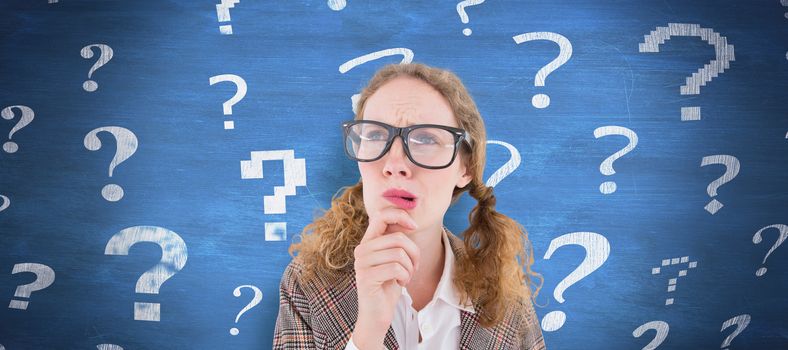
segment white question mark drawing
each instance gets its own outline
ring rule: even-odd
[[[578,245],[584,248],[586,252],[586,256],[579,266],[561,281],[556,287],[553,294],[554,298],[560,303],[564,303],[563,292],[572,285],[589,275],[605,263],[609,256],[610,252],[610,245],[608,240],[602,235],[592,232],[571,232],[563,235],[552,240],[548,249],[543,259],[550,259],[552,255],[558,248],[568,245]],[[566,318],[566,314],[561,311],[552,311],[545,315],[541,322],[542,329],[549,332],[558,330],[564,325]]]
[[[461,2],[456,5],[456,9],[461,19],[462,23],[466,24],[470,21],[467,14],[464,9],[467,7],[478,5],[484,2],[486,0],[466,0]],[[469,36],[472,34],[472,30],[470,28],[466,28],[462,31],[465,36]]]
[[[594,135],[597,139],[601,137],[612,135],[619,135],[627,137],[629,143],[623,148],[607,158],[600,164],[600,172],[604,175],[610,175],[615,174],[615,170],[613,168],[613,162],[628,153],[635,148],[638,143],[638,135],[633,131],[625,127],[617,126],[602,126],[604,127],[599,127],[594,130]],[[610,194],[615,192],[617,188],[615,181],[606,181],[599,186],[600,192],[604,194]]]
[[[221,3],[216,5],[217,15],[219,22],[227,22],[231,20],[230,15],[229,9],[235,7],[233,6],[241,1],[239,0],[221,0]],[[224,35],[229,35],[233,34],[232,28],[231,24],[219,25],[220,33]]]
[[[655,337],[647,345],[642,348],[642,350],[652,350],[657,348],[666,338],[669,332],[669,326],[666,322],[662,321],[658,321],[654,320],[656,321],[651,321],[644,324],[635,329],[632,333],[633,336],[637,338],[641,337],[647,330],[655,330],[656,332]]]
[[[159,263],[141,275],[136,284],[135,293],[158,294],[161,285],[185,266],[188,256],[186,244],[178,234],[165,228],[154,226],[135,226],[126,228],[112,236],[105,247],[104,255],[128,255],[130,247],[140,242],[150,242],[158,244],[162,252],[162,256]],[[149,321],[160,321],[160,303],[153,303],[134,302],[134,320]]]
[[[539,70],[535,77],[535,86],[544,86],[546,77],[551,73],[567,62],[571,58],[573,51],[572,44],[567,38],[560,34],[551,32],[530,32],[517,35],[513,37],[516,44],[520,44],[524,42],[536,40],[547,40],[558,44],[560,51],[557,57]],[[549,96],[545,94],[537,94],[532,97],[532,105],[537,108],[545,108],[549,106],[550,102]]]
[[[251,288],[254,292],[254,296],[252,300],[238,313],[235,319],[235,323],[238,323],[239,318],[247,311],[259,304],[263,297],[262,292],[256,286],[250,285],[242,285],[237,287],[236,287],[233,293],[234,297],[241,297],[241,288]],[[234,327],[230,331],[230,335],[235,335],[239,334],[238,328]]]
[[[232,107],[244,98],[247,92],[247,85],[244,79],[238,75],[230,74],[224,74],[215,76],[209,78],[210,86],[220,82],[233,82],[236,86],[236,92],[232,98],[223,103],[223,111],[224,115],[232,115]],[[234,122],[230,120],[224,122],[224,129],[227,130],[234,129]]]
[[[716,57],[686,79],[686,84],[679,87],[681,95],[700,95],[700,86],[704,86],[731,66],[730,62],[735,61],[734,46],[727,43],[727,38],[721,35],[710,28],[704,28],[697,24],[679,23],[669,23],[667,27],[658,27],[649,34],[644,36],[644,41],[639,44],[639,53],[659,53],[659,46],[675,36],[683,36],[698,37],[714,46]],[[701,119],[701,112],[700,107],[681,107],[681,121],[696,121]]]
[[[117,126],[107,126],[94,129],[87,134],[83,141],[84,145],[88,150],[95,151],[99,150],[102,146],[101,140],[97,137],[97,133],[102,132],[108,132],[114,136],[117,145],[115,154],[109,166],[109,177],[113,177],[113,171],[115,167],[132,156],[136,152],[138,145],[138,141],[136,135],[128,129]],[[113,202],[120,200],[124,195],[123,188],[116,184],[108,184],[103,187],[101,192],[104,199]]]
[[[122,347],[114,344],[100,344],[96,346],[98,350],[124,350]]]
[[[0,116],[7,120],[12,120],[15,115],[13,111],[13,107],[21,111],[21,116],[19,120],[11,130],[8,137],[10,141],[3,143],[3,150],[9,153],[15,153],[18,149],[18,144],[12,141],[11,140],[14,133],[28,125],[34,118],[35,113],[30,107],[22,105],[15,105],[4,108],[0,112]]]
[[[697,261],[690,262],[688,255],[683,257],[677,258],[663,259],[661,265],[661,266],[652,268],[652,275],[661,274],[661,267],[662,267],[687,263],[689,269],[696,268],[697,266]],[[676,278],[669,279],[668,283],[668,287],[667,291],[670,293],[675,291],[677,286],[678,278],[683,277],[687,275],[687,269],[681,269]],[[674,298],[667,298],[664,305],[672,305],[674,302]]]
[[[507,176],[515,171],[519,166],[521,162],[520,152],[512,145],[503,141],[491,140],[487,140],[487,144],[494,144],[503,146],[507,148],[511,154],[510,159],[492,174],[486,181],[485,186],[494,187],[499,183]]]
[[[8,199],[8,197],[4,195],[0,195],[0,199],[2,199],[2,202],[0,202],[0,212],[1,212],[9,207],[11,202],[9,197]]]
[[[370,61],[389,56],[398,55],[402,55],[403,57],[400,63],[411,63],[414,56],[413,51],[407,48],[389,48],[354,58],[344,63],[339,66],[339,72],[343,74],[347,72],[355,67]],[[351,97],[352,109],[355,115],[357,112],[357,104],[360,94],[355,94]]]
[[[766,230],[774,228],[779,231],[779,236],[776,241],[771,247],[764,258],[761,264],[765,264],[766,260],[772,252],[778,248],[788,237],[788,226],[783,224],[774,224],[762,228],[753,235],[752,241],[754,244],[758,244],[762,242],[762,232]],[[767,272],[767,268],[762,266],[756,272],[756,276],[761,277]]]
[[[18,286],[15,291],[14,298],[30,298],[31,293],[37,291],[47,288],[55,282],[55,272],[47,265],[36,263],[18,263],[13,266],[12,274],[16,274],[22,272],[30,272],[36,274],[36,280],[28,284]],[[9,308],[24,310],[28,307],[29,301],[12,299],[9,304]]]
[[[346,6],[346,0],[327,0],[327,4],[329,8],[335,11],[339,11],[345,8]]]
[[[83,89],[88,92],[93,92],[97,90],[98,86],[97,82],[90,80],[94,71],[106,64],[113,58],[113,52],[112,48],[105,44],[92,44],[86,46],[81,49],[80,53],[83,58],[88,59],[92,58],[94,54],[92,48],[99,48],[101,53],[99,58],[89,71],[88,78],[83,84]]]
[[[286,196],[296,195],[296,186],[306,186],[306,167],[304,158],[294,158],[294,150],[276,150],[272,151],[255,151],[251,152],[250,160],[242,160],[240,164],[241,168],[241,179],[263,179],[263,161],[282,160],[284,164],[284,186],[274,186],[274,196],[264,196],[264,214],[286,214]],[[286,240],[286,222],[265,222],[265,241],[282,241]]]
[[[740,334],[748,325],[750,323],[751,317],[749,314],[742,314],[732,318],[728,320],[723,323],[720,332],[735,324],[736,328],[733,333],[727,336],[724,340],[720,347],[726,350],[734,338]]]
[[[740,163],[737,157],[729,155],[711,155],[702,158],[701,167],[713,164],[720,164],[726,167],[725,173],[707,186],[707,192],[710,197],[713,197],[717,195],[717,189],[737,176],[740,169]],[[703,208],[708,212],[713,215],[723,207],[723,204],[715,199],[713,199]]]

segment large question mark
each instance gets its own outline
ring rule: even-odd
[[[112,236],[105,247],[104,255],[128,255],[130,247],[140,242],[150,242],[158,244],[162,252],[162,256],[159,263],[141,275],[136,284],[135,293],[158,294],[160,288],[163,283],[183,268],[186,263],[188,257],[186,244],[178,234],[165,228],[154,226],[135,226],[126,228]],[[153,303],[134,302],[134,320],[151,321],[160,321],[160,303]]]
[[[250,303],[245,306],[237,315],[235,319],[235,323],[238,323],[239,318],[247,311],[259,304],[263,297],[262,292],[256,286],[250,285],[243,285],[236,287],[233,293],[234,297],[241,297],[241,288],[251,288],[254,292],[254,296]],[[239,334],[238,328],[234,327],[230,331],[230,335],[235,335]]]
[[[726,350],[728,346],[730,346],[731,341],[743,331],[748,325],[750,323],[751,317],[749,314],[742,314],[732,318],[728,320],[723,323],[720,332],[735,324],[736,328],[733,333],[726,337],[720,347]]]
[[[4,108],[0,112],[0,116],[7,120],[12,120],[15,115],[13,111],[13,107],[21,111],[21,116],[19,120],[11,130],[9,133],[9,141],[3,144],[3,150],[9,153],[14,153],[18,150],[18,146],[15,142],[11,141],[12,135],[27,125],[33,120],[35,114],[32,109],[27,106],[21,105],[15,105]]]
[[[456,9],[461,19],[462,23],[466,24],[470,21],[466,12],[464,8],[477,5],[482,3],[486,0],[466,0],[461,2],[456,5]],[[470,28],[466,28],[462,31],[465,36],[469,36],[472,34],[472,30]]]
[[[499,183],[507,176],[515,171],[519,166],[521,162],[520,152],[512,145],[503,141],[491,140],[487,140],[487,144],[494,144],[506,147],[510,153],[510,159],[492,174],[486,181],[485,185],[489,187],[495,187]]]
[[[734,46],[727,43],[727,38],[721,35],[710,28],[704,28],[697,24],[679,23],[669,23],[667,27],[658,27],[649,34],[644,36],[644,41],[638,45],[639,52],[655,53],[659,52],[659,46],[674,36],[682,36],[699,37],[715,47],[715,58],[701,68],[686,79],[686,84],[680,87],[680,95],[700,95],[700,86],[704,86],[709,82],[730,67],[730,62],[735,61]],[[681,121],[696,121],[701,119],[700,107],[681,107]]]
[[[536,75],[534,85],[537,86],[544,86],[546,77],[565,63],[570,59],[573,51],[571,42],[565,37],[560,34],[551,32],[531,32],[520,34],[513,37],[516,44],[520,44],[524,42],[536,40],[547,40],[558,44],[560,51],[557,57],[539,70]],[[545,108],[549,106],[550,102],[549,96],[545,94],[537,94],[532,97],[532,105],[537,108]]]
[[[273,160],[282,160],[284,164],[284,186],[274,186],[274,196],[264,196],[264,214],[286,214],[286,196],[296,195],[296,186],[306,186],[306,173],[305,158],[294,158],[294,150],[276,150],[274,151],[255,151],[251,152],[250,160],[241,160],[241,179],[263,179],[263,162]],[[265,222],[265,241],[282,241],[286,240],[286,222]]]
[[[122,347],[114,344],[100,344],[96,346],[98,350],[124,350]]]
[[[247,85],[244,79],[238,75],[228,74],[214,76],[209,78],[210,85],[220,82],[233,82],[236,86],[236,92],[232,98],[223,103],[223,111],[224,115],[231,115],[233,106],[244,98],[247,92]],[[231,120],[224,122],[224,129],[228,130],[230,129],[234,129],[234,122]]]
[[[134,133],[125,128],[116,126],[107,126],[94,129],[87,134],[83,141],[84,145],[88,150],[95,151],[99,150],[102,146],[101,140],[97,137],[97,133],[102,132],[108,132],[114,136],[117,145],[115,154],[109,166],[109,177],[112,177],[114,168],[121,163],[132,156],[136,152],[138,145],[138,140]],[[118,184],[108,184],[103,187],[101,192],[104,199],[113,202],[120,200],[125,195],[123,190]]]
[[[644,324],[635,329],[632,333],[633,336],[637,338],[641,337],[647,330],[655,330],[656,332],[655,336],[647,345],[642,348],[642,350],[652,350],[657,348],[666,338],[669,332],[669,324],[663,321],[658,321],[654,320],[656,321],[651,321]]]
[[[27,298],[29,299],[32,292],[44,289],[52,285],[55,279],[55,272],[47,265],[36,263],[18,263],[13,266],[12,274],[23,272],[31,272],[36,275],[36,279],[31,283],[18,286],[15,291],[14,297],[19,298]],[[27,309],[29,301],[12,299],[9,304],[9,308],[24,310]]]
[[[661,266],[652,268],[652,275],[661,274],[661,267],[662,267],[687,263],[689,269],[697,267],[697,261],[690,262],[688,256],[683,256],[685,257],[677,258],[663,259],[661,265]],[[687,269],[681,269],[676,278],[669,279],[667,291],[670,293],[676,290],[678,278],[683,277],[687,275]],[[672,305],[674,302],[674,298],[667,298],[664,305]]]
[[[11,201],[9,200],[11,199],[4,195],[0,195],[0,200],[1,198],[2,202],[0,202],[0,212],[1,212],[10,206]]]
[[[604,175],[610,175],[615,174],[615,170],[613,168],[613,162],[622,157],[636,147],[638,143],[638,135],[633,131],[625,127],[617,126],[602,126],[604,127],[599,127],[594,130],[594,135],[597,139],[604,136],[613,135],[619,135],[627,137],[629,143],[623,148],[607,158],[600,164],[600,172]],[[604,194],[610,194],[615,192],[617,188],[615,181],[606,181],[599,186],[600,192]]]
[[[388,56],[398,55],[402,55],[403,57],[400,63],[411,63],[414,56],[413,51],[407,48],[391,48],[378,51],[354,58],[344,63],[339,66],[339,72],[343,74],[357,66],[373,60]],[[357,112],[357,104],[360,94],[355,94],[351,97],[352,109],[355,115]]]
[[[604,264],[610,253],[610,245],[607,239],[602,235],[592,232],[571,232],[563,235],[552,240],[548,249],[543,259],[550,259],[552,255],[558,248],[568,245],[578,245],[584,248],[586,252],[586,256],[579,266],[561,281],[556,287],[553,294],[554,298],[560,303],[564,303],[563,293],[569,287],[587,276]],[[541,323],[542,329],[546,331],[555,331],[559,329],[564,325],[566,318],[566,314],[561,311],[552,311],[544,316]]]
[[[106,64],[113,58],[113,52],[112,48],[105,44],[92,44],[86,46],[81,49],[80,53],[83,58],[88,59],[92,58],[94,54],[92,48],[94,47],[99,48],[101,53],[99,58],[89,71],[88,78],[83,84],[83,89],[89,92],[93,92],[97,90],[98,86],[97,82],[90,80],[94,71]]]
[[[218,21],[221,22],[227,22],[231,20],[230,15],[229,9],[235,7],[233,6],[241,1],[239,0],[221,0],[221,3],[216,5]],[[219,25],[220,33],[224,35],[229,35],[233,34],[231,24]]]
[[[752,240],[754,244],[759,244],[762,240],[762,232],[769,229],[773,228],[779,230],[779,236],[776,241],[771,247],[764,258],[761,264],[765,264],[766,260],[772,252],[778,248],[788,237],[788,226],[781,224],[774,224],[762,228],[754,234]],[[767,268],[762,266],[756,272],[756,276],[761,277],[767,272]]]
[[[735,178],[739,172],[740,168],[740,163],[737,157],[729,155],[711,155],[702,158],[701,167],[712,164],[718,164],[725,165],[726,169],[724,174],[707,186],[707,192],[710,197],[713,197],[717,195],[717,190],[719,187]],[[724,206],[723,204],[715,199],[713,199],[703,208],[708,212],[713,215]]]

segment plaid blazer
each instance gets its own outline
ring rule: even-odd
[[[304,267],[293,259],[284,271],[280,286],[280,304],[273,341],[273,349],[344,349],[351,337],[357,318],[358,307],[355,274],[352,269],[336,278],[318,276],[317,281],[306,285],[299,279]],[[460,349],[523,349],[542,350],[546,348],[537,316],[530,301],[509,308],[502,322],[490,328],[482,328],[478,322],[478,314],[461,310]],[[452,249],[457,257],[465,254],[462,240],[447,230]],[[386,349],[399,349],[392,326],[389,328],[383,342]]]

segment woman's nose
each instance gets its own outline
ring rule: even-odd
[[[401,137],[395,137],[389,150],[384,157],[384,173],[388,176],[395,174],[398,174],[404,176],[410,176],[413,165],[407,157],[404,150],[404,144]]]

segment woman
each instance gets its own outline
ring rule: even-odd
[[[531,299],[537,295],[530,292],[530,274],[541,277],[530,270],[533,258],[527,233],[516,221],[494,210],[495,196],[483,181],[486,135],[482,119],[471,97],[457,76],[448,71],[413,63],[386,65],[375,74],[360,95],[356,119],[342,123],[346,154],[358,163],[361,180],[332,199],[331,208],[304,229],[301,241],[289,247],[293,259],[284,272],[280,288],[280,306],[274,337],[274,349],[396,349],[544,349],[545,345]],[[479,202],[469,215],[470,225],[460,239],[443,226],[443,218],[449,206],[466,190]]]

